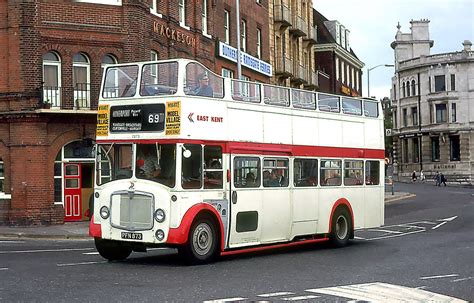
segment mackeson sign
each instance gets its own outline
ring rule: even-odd
[[[175,29],[173,29],[169,27],[159,23],[155,21],[154,23],[153,21],[153,31],[158,34],[174,41],[185,44],[189,46],[195,47],[196,42],[195,38],[185,33]]]

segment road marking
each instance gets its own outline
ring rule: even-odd
[[[96,262],[86,262],[74,263],[58,264],[56,265],[59,267],[71,266],[84,265],[88,265],[97,264],[106,263],[109,261],[100,261]]]
[[[75,251],[81,251],[92,250],[95,248],[68,248],[66,249],[53,249],[33,250],[26,250],[6,251],[0,251],[0,254],[21,253],[32,253],[51,252],[56,252]]]
[[[0,240],[0,243],[16,244],[26,243],[24,242],[26,241],[20,241],[10,240],[12,241],[8,240]]]
[[[366,240],[366,238],[354,236],[354,239],[359,240]]]
[[[270,293],[257,295],[257,296],[262,297],[272,297],[281,296],[292,295],[295,293],[289,292],[277,292],[273,293]]]
[[[439,221],[443,221],[443,222],[439,224],[432,228],[434,230],[451,221],[452,221],[458,217],[459,216],[453,216],[453,217],[437,220]]]
[[[465,281],[473,279],[473,277],[470,277],[466,278],[462,278],[453,280],[450,282],[458,282]]]
[[[391,238],[404,236],[417,233],[423,232],[427,231],[425,229],[421,229],[419,230],[410,232],[399,234],[390,235],[367,239],[367,241],[377,240]]]
[[[391,284],[375,282],[377,283],[372,283],[351,285],[316,289],[309,289],[305,291],[316,293],[342,297],[356,300],[384,302],[399,302],[397,301],[409,302],[468,302],[456,298],[438,294],[424,290],[414,288],[410,288]]]
[[[318,298],[320,296],[311,295],[307,295],[305,296],[300,296],[284,298],[281,298],[281,300],[290,301],[295,301],[306,300]]]
[[[245,300],[248,298],[236,297],[234,298],[228,298],[220,299],[205,301],[202,303],[214,303],[227,302],[240,301]]]
[[[81,253],[84,255],[99,255],[99,252],[89,252],[87,253]]]
[[[379,229],[371,229],[370,231],[382,232],[396,234],[400,234],[404,232],[396,231],[389,230]]]
[[[0,271],[4,271],[9,269],[8,268],[0,268]]]
[[[435,279],[446,278],[453,277],[457,277],[460,275],[458,274],[449,274],[447,275],[442,275],[432,276],[420,277],[421,280]]]

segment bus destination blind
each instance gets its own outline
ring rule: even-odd
[[[110,132],[113,133],[132,132],[149,131],[163,131],[165,124],[165,104],[144,104],[143,105],[111,106],[110,117]]]

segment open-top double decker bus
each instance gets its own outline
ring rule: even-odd
[[[356,229],[382,226],[384,219],[384,148],[383,119],[379,102],[374,100],[339,96],[219,77],[195,61],[179,59],[113,65],[106,67],[99,101],[96,154],[96,180],[93,217],[90,223],[90,235],[94,237],[97,250],[107,260],[121,260],[127,258],[132,251],[144,251],[151,246],[175,247],[193,263],[205,263],[220,255],[271,247],[329,240],[337,246],[345,246]]]

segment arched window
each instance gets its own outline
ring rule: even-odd
[[[113,72],[108,74],[107,77],[108,83],[104,86],[108,89],[103,91],[103,96],[106,97],[111,97],[109,98],[117,97],[118,93],[117,91],[118,85],[118,77],[117,70]],[[110,54],[106,54],[102,59],[101,63],[102,73],[103,75],[103,72],[107,65],[112,64],[116,64],[119,62],[118,61],[115,56],[114,56]]]
[[[405,82],[403,82],[402,85],[402,93],[403,97],[406,97],[406,93]]]
[[[406,83],[407,97],[410,97],[411,93],[410,92],[410,83],[408,80]]]
[[[103,69],[105,65],[112,64],[117,64],[118,62],[118,61],[115,56],[111,55],[112,54],[108,54],[103,57],[101,63],[102,63],[102,67]]]
[[[416,89],[416,85],[415,80],[412,80],[411,85],[412,96],[413,95],[417,95]]]
[[[86,109],[90,108],[90,63],[89,59],[85,54],[81,53],[76,53],[73,58],[73,76],[74,98],[74,107],[77,109]]]
[[[59,55],[56,53],[51,51],[43,55],[43,103],[48,104],[53,107],[60,107],[61,103],[61,61]]]

